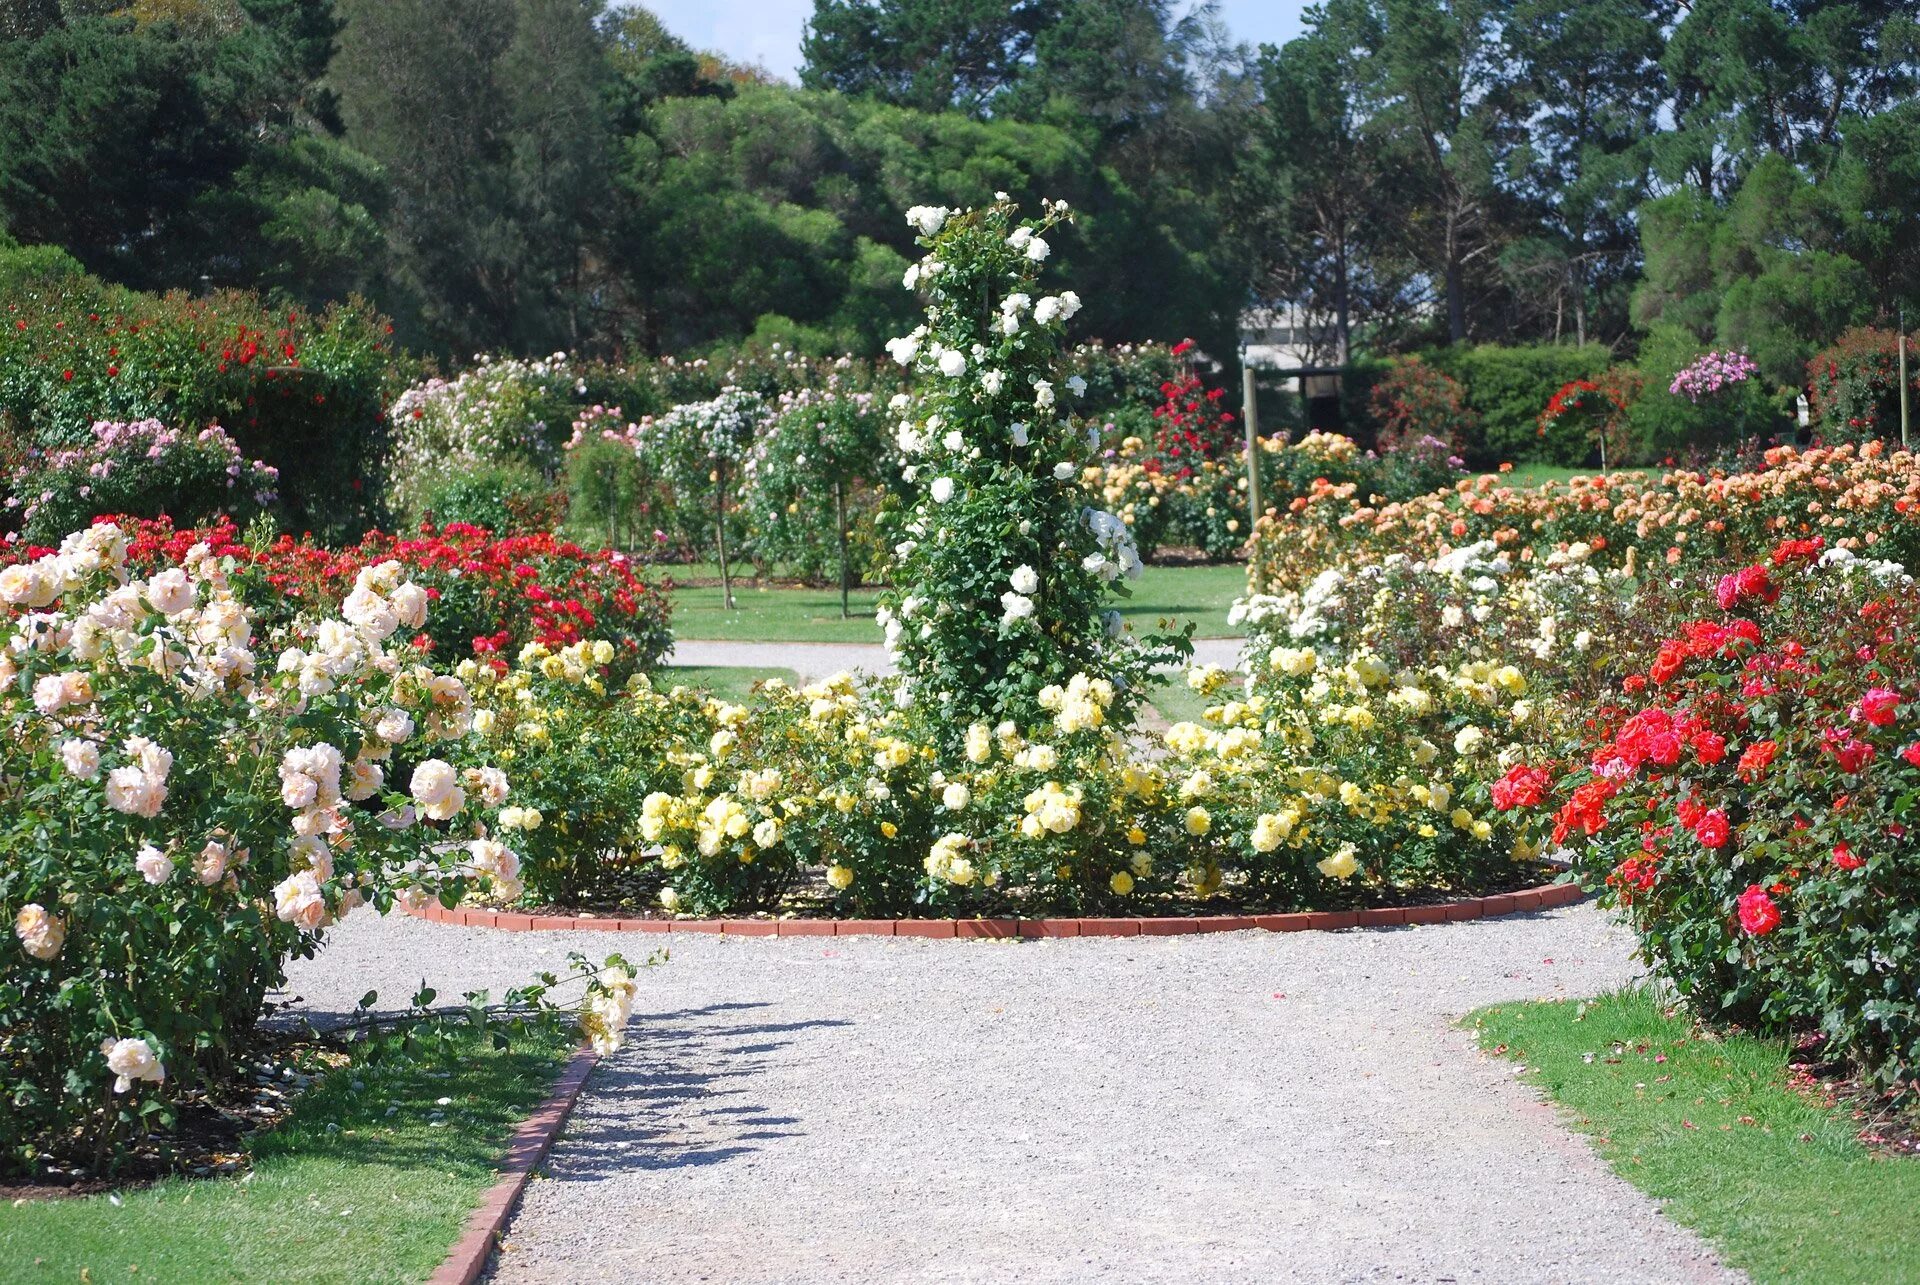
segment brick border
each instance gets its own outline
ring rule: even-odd
[[[544,1161],[599,1059],[590,1048],[581,1048],[563,1070],[545,1101],[523,1122],[512,1137],[497,1180],[470,1217],[459,1240],[428,1279],[430,1285],[471,1285],[483,1275],[534,1169]]]
[[[832,920],[751,918],[691,919],[647,919],[583,916],[544,916],[466,907],[447,909],[435,903],[405,913],[433,922],[516,932],[570,930],[651,934],[696,933],[765,937],[890,936],[944,939],[1186,935],[1256,929],[1277,932],[1316,931],[1440,924],[1564,907],[1585,899],[1586,893],[1575,883],[1553,883],[1512,892],[1431,905],[1270,914],[1173,917]]]

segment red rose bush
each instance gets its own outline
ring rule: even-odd
[[[1585,761],[1563,777],[1551,799],[1497,791],[1496,806],[1553,808],[1553,840],[1572,847],[1578,872],[1636,929],[1646,955],[1704,1015],[1781,1029],[1817,1028],[1883,1083],[1911,1085],[1920,1055],[1920,848],[1912,831],[1920,788],[1920,665],[1914,656],[1920,599],[1902,568],[1805,539],[1781,542],[1768,557],[1714,581],[1706,613],[1671,632],[1596,716],[1598,735]]]

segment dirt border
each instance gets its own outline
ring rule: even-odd
[[[516,1130],[501,1166],[499,1178],[470,1217],[463,1234],[428,1280],[430,1285],[473,1285],[485,1272],[533,1171],[545,1160],[600,1057],[589,1048],[581,1048],[564,1069],[547,1098]]]
[[[431,922],[516,932],[569,930],[650,934],[693,933],[783,937],[878,936],[941,938],[1047,938],[1113,936],[1167,936],[1257,929],[1276,932],[1321,931],[1457,922],[1568,906],[1587,896],[1576,884],[1554,883],[1507,893],[1437,904],[1338,911],[1180,917],[1093,918],[895,919],[865,920],[744,918],[668,919],[537,915],[470,907],[448,909],[434,903],[408,913]]]

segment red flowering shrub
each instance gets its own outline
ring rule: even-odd
[[[1373,386],[1368,407],[1377,423],[1380,448],[1384,451],[1398,450],[1401,444],[1431,437],[1453,451],[1476,433],[1479,419],[1467,403],[1464,387],[1449,375],[1414,355],[1396,360],[1389,371]]]
[[[280,493],[288,527],[336,539],[355,538],[376,520],[385,432],[385,404],[393,385],[404,378],[386,321],[361,305],[338,305],[320,313],[281,309],[250,293],[223,291],[206,298],[144,295],[82,277],[0,299],[0,422],[25,445],[47,452],[89,445],[95,422],[157,420],[189,437],[218,422],[242,453],[281,470]]]
[[[1648,667],[1622,684],[1626,700],[1600,713],[1592,752],[1553,791],[1555,840],[1574,847],[1579,874],[1632,923],[1647,957],[1706,1015],[1780,1028],[1818,1028],[1883,1082],[1913,1085],[1920,1062],[1920,848],[1909,828],[1920,792],[1920,594],[1896,568],[1821,554],[1818,540],[1782,543],[1771,558],[1721,578],[1711,598],[1721,613],[1671,632]]]
[[[1244,437],[1237,417],[1220,406],[1225,394],[1224,388],[1208,388],[1191,369],[1160,384],[1161,402],[1153,408],[1156,446],[1165,467],[1183,477],[1201,462],[1244,452]],[[1171,350],[1176,357],[1183,356],[1194,344],[1188,339]]]
[[[1843,441],[1897,434],[1899,386],[1898,371],[1898,332],[1867,327],[1852,327],[1807,363],[1807,388],[1813,420],[1824,439]],[[1913,396],[1920,400],[1920,336],[1909,336],[1908,371]]]
[[[496,538],[482,528],[456,525],[410,537],[373,533],[353,548],[336,551],[284,536],[261,549],[245,544],[231,523],[178,531],[166,520],[146,522],[122,518],[121,525],[130,532],[129,564],[144,569],[181,562],[199,542],[240,565],[232,578],[259,621],[269,626],[288,622],[305,607],[337,610],[363,566],[398,560],[435,601],[425,631],[414,640],[415,647],[449,665],[464,657],[512,653],[535,641],[556,649],[583,640],[606,640],[617,648],[609,677],[618,682],[633,672],[653,669],[672,644],[667,596],[641,578],[633,561],[612,550],[591,551],[546,533]]]

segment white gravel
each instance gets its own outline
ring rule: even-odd
[[[1593,994],[1633,978],[1626,938],[1588,906],[1531,916],[1400,930],[1022,942],[677,937],[671,962],[647,974],[629,1046],[598,1069],[542,1179],[531,1185],[498,1267],[498,1281],[800,1282],[1687,1281],[1732,1279],[1703,1244],[1617,1178],[1500,1061],[1483,1057],[1449,1020],[1488,1001]],[[371,985],[400,996],[425,977],[448,996],[473,985],[507,986],[572,950],[641,952],[662,938],[506,933],[364,918],[348,923],[322,957],[299,968],[295,985],[319,1011],[347,1008]]]

